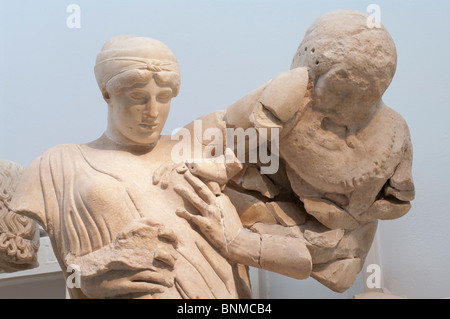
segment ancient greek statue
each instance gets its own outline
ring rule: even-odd
[[[325,14],[311,25],[293,58],[291,69],[279,75],[222,111],[215,111],[197,120],[203,125],[199,131],[192,122],[184,128],[191,138],[183,140],[195,149],[197,143],[206,156],[199,161],[194,152],[185,152],[181,160],[174,160],[174,150],[179,148],[180,140],[161,135],[173,99],[180,90],[180,74],[177,59],[167,46],[154,39],[132,36],[117,36],[106,42],[96,59],[95,74],[102,95],[108,106],[107,130],[100,138],[90,143],[59,145],[48,150],[24,171],[9,207],[15,213],[38,222],[49,235],[54,251],[63,270],[74,264],[81,270],[81,287],[70,289],[72,298],[251,298],[248,266],[258,267],[299,279],[311,277],[335,291],[344,291],[352,285],[363,264],[373,239],[378,219],[396,219],[406,213],[414,196],[414,186],[411,175],[412,149],[408,128],[402,117],[383,103],[382,96],[394,76],[397,56],[394,43],[386,29],[367,27],[367,15],[351,10],[341,10]],[[255,132],[259,143],[254,148],[245,145],[243,157],[224,140],[239,129]],[[268,172],[266,162],[247,160],[263,149],[277,161],[276,170]],[[223,135],[221,141],[212,138],[211,129]],[[199,142],[199,135],[207,137]]]

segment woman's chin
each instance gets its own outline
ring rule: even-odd
[[[153,133],[145,134],[141,134],[137,136],[132,136],[128,137],[128,139],[131,143],[130,144],[137,146],[151,146],[156,142],[157,142],[160,136],[160,132],[151,132]]]

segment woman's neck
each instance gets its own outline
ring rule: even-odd
[[[157,145],[160,138],[152,144],[130,144],[120,143],[116,141],[112,138],[105,132],[101,137],[94,141],[86,144],[89,146],[97,149],[108,150],[117,150],[129,152],[136,155],[143,155],[148,153],[152,151]]]

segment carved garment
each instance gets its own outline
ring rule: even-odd
[[[249,297],[249,285],[248,278],[242,278],[242,266],[227,261],[184,219],[174,214],[177,207],[186,205],[180,198],[178,203],[172,195],[169,200],[165,198],[168,192],[152,184],[152,173],[149,167],[149,175],[142,174],[142,165],[148,165],[138,157],[126,152],[93,149],[85,145],[60,145],[50,149],[28,167],[18,187],[12,203],[13,209],[17,212],[36,219],[47,231],[51,239],[54,251],[65,274],[66,265],[64,261],[67,255],[83,256],[99,249],[113,242],[121,230],[133,220],[146,217],[150,217],[173,231],[179,239],[177,250],[178,254],[174,270],[175,274],[175,284],[169,295],[157,297],[204,298],[238,298]],[[71,289],[75,299],[84,297],[80,289]],[[152,188],[151,197],[147,191]]]

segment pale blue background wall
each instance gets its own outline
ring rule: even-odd
[[[450,186],[450,125],[450,70],[449,63],[450,3],[446,1],[282,1],[86,1],[20,1],[2,1],[0,9],[0,157],[27,165],[49,147],[64,143],[83,143],[97,138],[105,129],[106,109],[93,75],[93,67],[96,55],[105,41],[118,34],[132,34],[157,38],[169,46],[179,59],[182,77],[181,94],[172,102],[172,109],[164,133],[168,134],[201,115],[225,107],[276,75],[288,69],[294,53],[307,28],[317,17],[328,11],[345,8],[366,11],[368,4],[375,3],[381,7],[381,20],[391,33],[398,49],[398,67],[396,76],[384,99],[386,103],[404,116],[410,127],[414,148],[414,163],[413,172],[417,189],[417,197],[409,214],[399,220],[382,222],[379,228],[382,269],[386,286],[394,293],[413,298],[430,298],[450,297],[450,216],[448,205]],[[288,298],[303,297],[344,297],[331,293],[311,280],[299,282],[273,275],[269,279],[272,297]],[[66,8],[71,2],[81,6],[81,29],[68,29]],[[362,280],[358,280],[355,292],[362,291]]]

